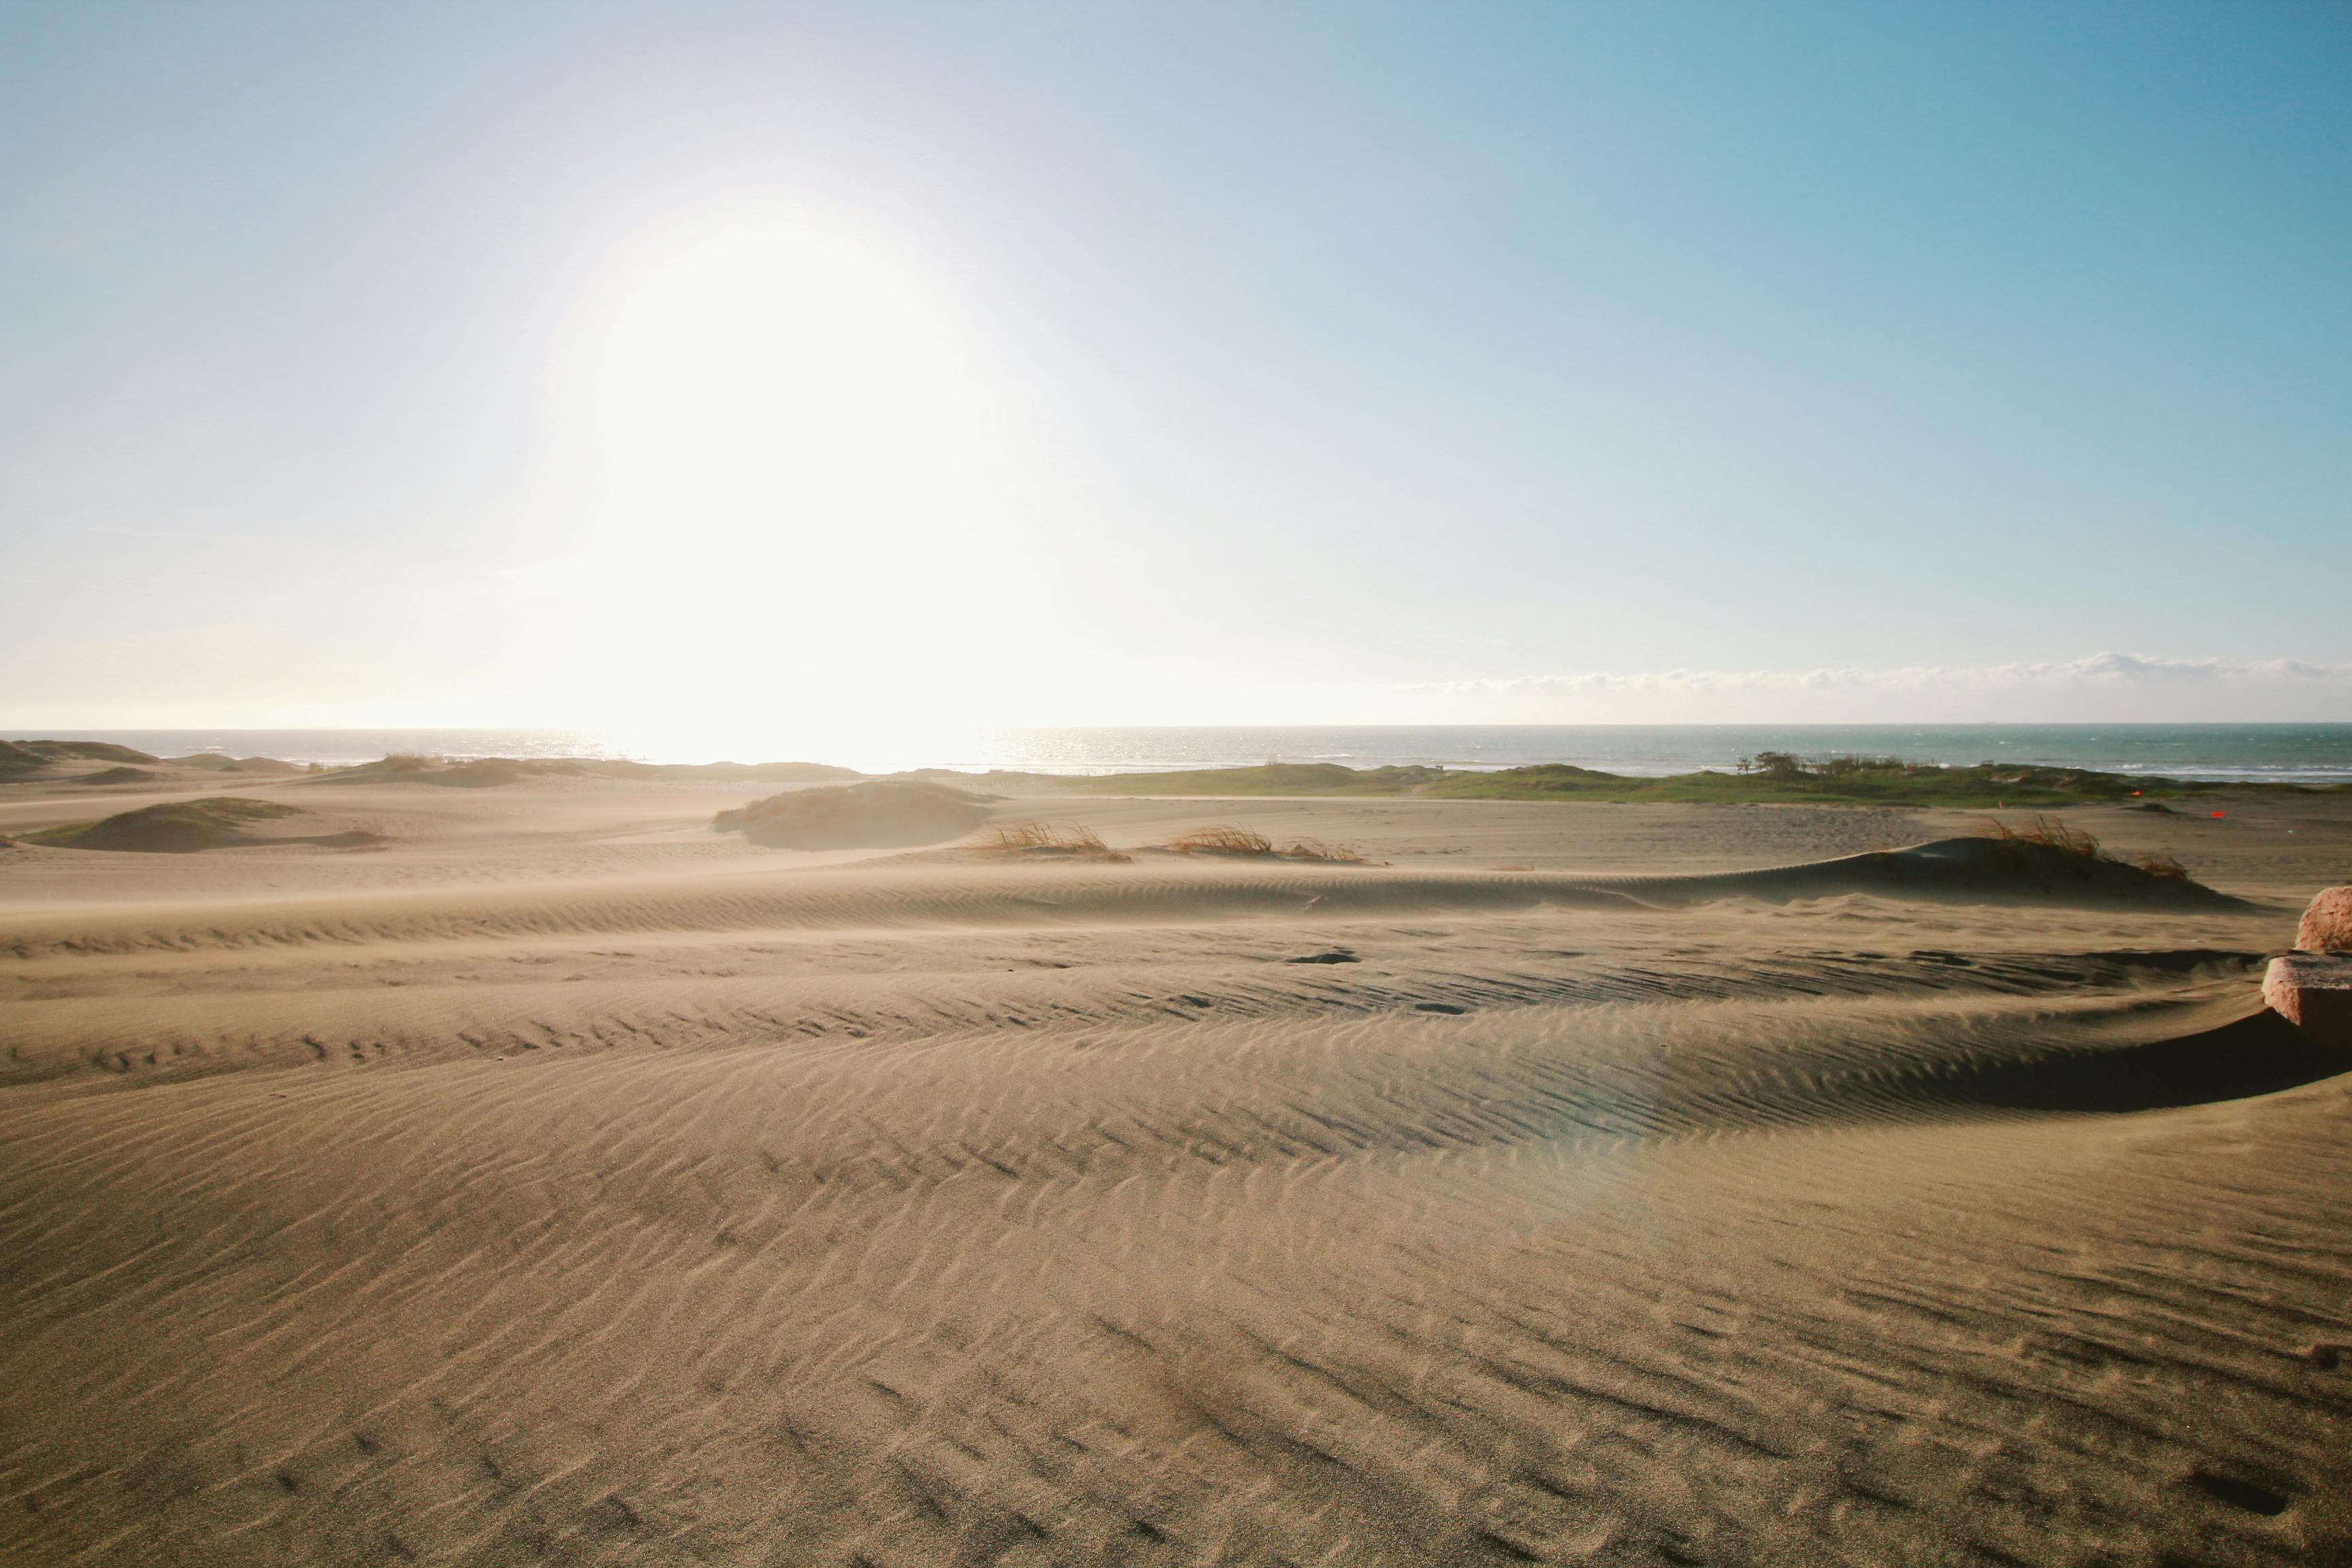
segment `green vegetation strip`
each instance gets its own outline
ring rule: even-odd
[[[1737,770],[1653,777],[1624,776],[1563,763],[1475,772],[1421,765],[1356,770],[1335,763],[1273,763],[1253,767],[1077,777],[1003,773],[961,776],[964,783],[1017,783],[1090,795],[1235,796],[1262,795],[1366,796],[1608,802],[1790,803],[1822,802],[1968,807],[2036,807],[2196,795],[2221,790],[2338,794],[2352,786],[2221,784],[2118,774],[2083,769],[1992,763],[1947,767],[1883,757],[1803,758],[1765,752]]]

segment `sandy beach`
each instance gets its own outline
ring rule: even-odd
[[[377,837],[173,855],[0,847],[0,1559],[28,1563],[2314,1563],[2352,1552],[2351,1076],[2260,1008],[2260,973],[2312,890],[2352,874],[2352,814],[2337,797],[2233,797],[2222,821],[2095,806],[2067,815],[2121,849],[2169,853],[2228,900],[2196,908],[1675,882],[1813,863],[1970,833],[1982,814],[1858,808],[1312,800],[1003,799],[993,817],[1087,825],[1129,858],[1007,859],[964,848],[794,853],[711,832],[710,816],[763,792],[730,783],[541,779],[478,789],[263,777],[235,792],[306,808],[272,831]],[[0,830],[13,836],[222,784],[171,777],[152,791],[11,785]],[[1214,822],[1352,847],[1366,864],[1223,862],[1148,848]]]

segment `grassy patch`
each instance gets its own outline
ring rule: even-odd
[[[243,830],[253,823],[304,814],[300,808],[275,802],[236,797],[206,797],[193,800],[165,803],[120,814],[97,822],[68,825],[25,836],[25,842],[70,848],[160,853],[188,853],[254,841]]]
[[[2187,869],[2169,854],[2156,854],[2131,860],[2106,851],[2094,835],[2045,816],[2036,815],[2020,828],[1996,819],[1980,831],[1979,836],[2003,843],[2029,845],[2092,863],[2127,866],[2156,878],[2189,881]]]

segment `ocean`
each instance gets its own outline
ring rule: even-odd
[[[1887,755],[1932,763],[2017,763],[2210,780],[2325,783],[2352,780],[2352,724],[2268,724],[1965,725],[1014,728],[824,742],[755,731],[659,741],[622,731],[528,729],[397,729],[90,731],[8,731],[5,738],[102,739],[163,756],[206,751],[341,766],[399,752],[460,757],[578,755],[669,762],[796,760],[832,763],[877,773],[919,767],[1104,773],[1327,761],[1359,768],[1414,763],[1479,770],[1560,762],[1625,774],[1655,775],[1727,767],[1766,750],[1809,756]]]

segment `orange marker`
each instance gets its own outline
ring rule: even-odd
[[[2210,816],[2214,819],[2220,819],[2223,818],[2225,814],[2221,811],[2214,811]]]

